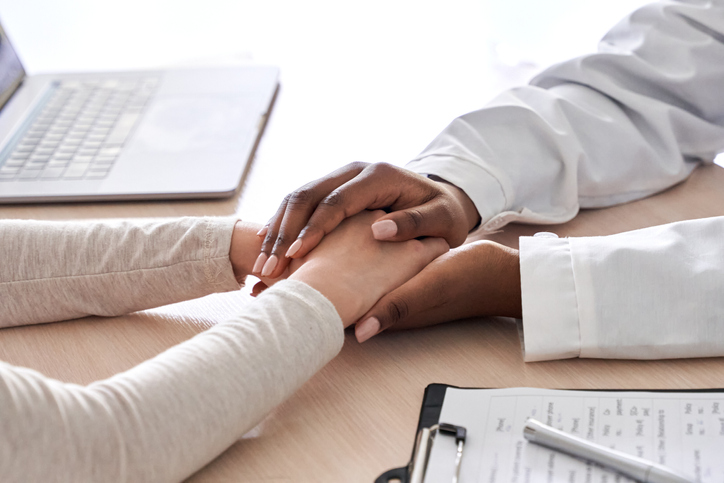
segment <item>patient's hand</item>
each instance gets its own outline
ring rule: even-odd
[[[355,329],[358,341],[363,342],[383,330],[391,328],[400,329],[419,327],[470,317],[491,315],[521,317],[521,289],[518,251],[493,242],[482,241],[465,245],[450,251],[435,260],[414,277],[399,288],[386,295],[366,314],[361,318]]]
[[[370,225],[386,214],[382,211],[367,211],[354,216],[341,223],[331,234],[327,235],[313,251],[303,258],[294,261],[290,268],[293,273],[288,277],[306,283],[319,291],[333,303],[346,327],[358,320],[382,297],[409,280],[433,260],[448,250],[448,245],[442,238],[432,238],[399,242],[389,242],[374,240]]]

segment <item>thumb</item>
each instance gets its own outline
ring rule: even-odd
[[[440,198],[435,198],[422,205],[393,212],[377,220],[372,226],[373,235],[377,240],[394,241],[403,241],[421,237],[437,237],[444,238],[451,247],[459,246],[464,242],[468,232],[464,226],[456,226],[456,221],[448,204]]]

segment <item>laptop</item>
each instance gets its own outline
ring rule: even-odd
[[[115,200],[218,198],[232,196],[242,182],[278,91],[278,68],[270,66],[253,66],[132,72],[74,73],[28,76],[0,25],[0,203],[22,203]]]

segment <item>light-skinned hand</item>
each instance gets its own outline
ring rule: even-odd
[[[462,190],[441,180],[433,180],[405,169],[384,163],[371,164],[358,162],[350,164],[287,195],[274,216],[259,232],[264,241],[252,271],[255,275],[276,278],[282,274],[292,259],[303,258],[345,219],[364,210],[384,209],[390,211],[372,225],[372,233],[377,240],[404,241],[424,236],[444,238],[451,247],[462,245],[469,231],[479,222],[479,216],[473,203]]]
[[[288,278],[304,282],[319,291],[333,303],[346,327],[358,320],[384,295],[400,286],[422,270],[426,265],[450,249],[443,238],[430,238],[400,242],[377,241],[372,235],[371,225],[386,215],[381,211],[365,211],[345,220],[308,255],[295,261],[290,267],[291,274]]]

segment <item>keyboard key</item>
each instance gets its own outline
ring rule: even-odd
[[[114,156],[96,156],[93,160],[94,165],[111,165],[117,158]]]
[[[78,145],[70,145],[64,144],[59,146],[54,154],[55,155],[61,154],[64,155],[72,155],[77,151],[78,147]]]
[[[100,170],[90,169],[86,174],[86,179],[101,179],[105,178],[108,174],[109,170],[107,169]]]
[[[21,169],[21,167],[16,167],[4,165],[0,168],[0,173],[7,174],[12,174],[14,175],[18,173]]]
[[[41,174],[41,178],[46,179],[53,179],[60,178],[64,171],[65,167],[48,166]]]
[[[69,179],[75,179],[82,178],[89,167],[88,163],[74,163],[67,167],[62,178]]]
[[[25,152],[14,151],[10,156],[9,160],[23,160],[27,159],[30,155],[30,152],[27,151]]]
[[[11,159],[7,159],[4,163],[4,166],[13,167],[18,167],[22,166],[26,163],[26,159],[17,159],[9,158]]]
[[[18,174],[18,179],[22,179],[26,180],[33,179],[37,178],[40,173],[43,169],[30,169],[26,168]]]
[[[24,153],[29,155],[31,152],[35,150],[36,146],[35,144],[28,144],[24,142],[20,144],[15,148],[14,153]]]
[[[43,142],[39,145],[38,150],[36,153],[41,154],[45,153],[45,151],[49,151],[52,154],[59,145],[61,140],[43,140]]]
[[[45,162],[49,160],[51,156],[51,154],[35,154],[35,153],[30,156],[29,161],[32,162]]]
[[[116,157],[120,154],[121,150],[120,146],[115,146],[111,147],[106,145],[98,151],[98,156],[101,157]]]

